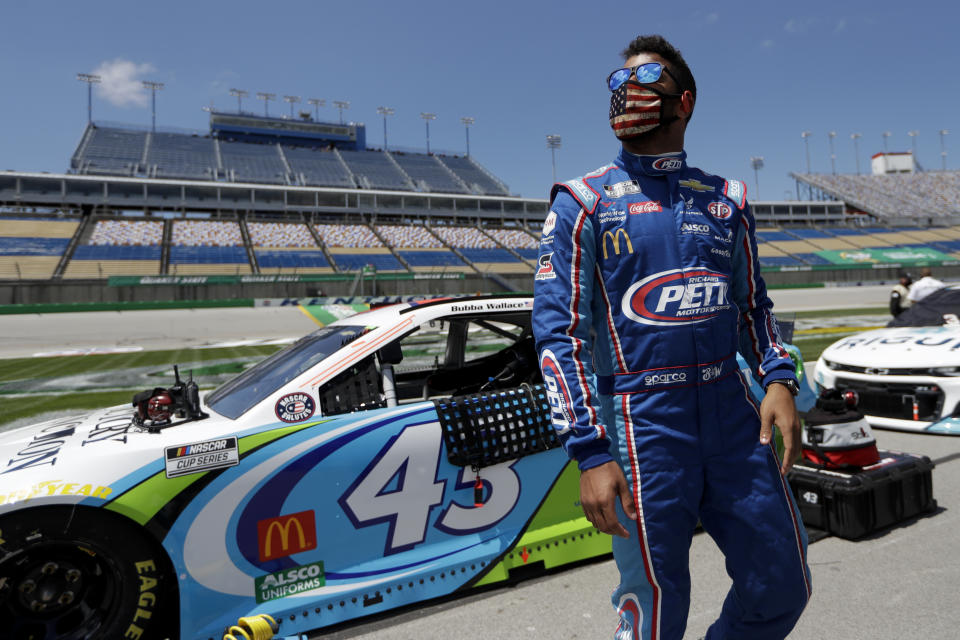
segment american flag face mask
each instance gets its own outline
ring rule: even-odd
[[[663,98],[679,98],[683,95],[665,93],[643,85],[658,81],[664,71],[673,78],[673,74],[660,63],[653,62],[630,68],[619,69],[610,74],[607,79],[608,88],[612,91],[609,116],[611,126],[616,136],[621,139],[633,138],[649,131],[663,124],[667,124],[678,118],[674,117],[665,122],[662,116]],[[636,74],[638,82],[629,81],[630,76]]]

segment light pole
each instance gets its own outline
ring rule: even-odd
[[[916,156],[916,140],[918,132],[917,130],[912,130],[907,133],[911,138],[912,157],[914,170],[915,172],[918,166]]]
[[[298,103],[302,100],[300,96],[286,95],[285,94],[284,99],[290,106],[290,118],[293,119],[294,117],[294,104]]]
[[[828,135],[830,143],[830,154],[832,174],[836,176],[835,160],[836,158],[834,148],[834,140],[837,135],[835,131],[829,131]]]
[[[77,80],[88,83],[88,124],[92,123],[92,88],[93,84],[101,83],[101,78],[99,75],[84,73],[77,73]]]
[[[395,114],[395,109],[390,107],[382,106],[378,106],[376,112],[383,116],[384,145],[385,152],[388,148],[387,143],[387,117]]]
[[[419,116],[425,120],[426,130],[426,149],[427,155],[430,155],[430,146],[429,125],[430,121],[437,118],[436,114],[428,112],[421,112]]]
[[[466,139],[466,156],[469,157],[470,155],[469,130],[470,126],[475,123],[475,118],[471,117],[461,117],[461,122],[465,125]]]
[[[276,94],[272,93],[262,92],[258,92],[256,97],[264,101],[264,116],[269,118],[268,111],[268,102],[276,98]]]
[[[882,134],[883,139],[884,153],[884,159],[883,168],[884,174],[888,172],[889,163],[888,154],[888,139],[892,134],[888,131],[884,131]]]
[[[231,88],[229,91],[230,95],[236,97],[238,101],[238,113],[242,113],[242,99],[249,95],[248,91],[234,88]]]
[[[807,173],[809,174],[811,173],[810,164],[810,158],[808,138],[813,134],[809,131],[802,131],[801,136],[804,141],[806,153],[806,157]]]
[[[319,122],[319,107],[325,106],[325,100],[323,99],[310,98],[306,101],[310,104],[314,106],[315,110],[315,120]]]
[[[546,139],[547,147],[551,150],[553,177],[553,182],[556,183],[556,166],[555,155],[556,149],[561,148],[562,141],[561,136],[553,134],[547,134]]]
[[[945,147],[945,136],[949,134],[949,130],[943,129],[939,131],[941,147],[942,170],[946,172],[946,159],[947,153]]]
[[[164,89],[164,83],[152,81],[142,81],[142,85],[146,88],[150,89],[152,93],[152,123],[151,130],[155,132],[156,99],[156,91]]]
[[[350,109],[350,101],[346,101],[334,100],[333,105],[337,107],[339,111],[339,122],[341,125],[344,124],[343,117],[343,109]]]
[[[850,136],[854,144],[855,150],[855,155],[857,175],[860,175],[859,152],[858,143],[858,139],[863,135],[860,133],[852,133]]]
[[[759,169],[764,168],[764,157],[760,156],[750,157],[751,165],[754,170],[755,174],[755,183],[757,192],[756,197],[759,201],[759,177],[758,179]]]

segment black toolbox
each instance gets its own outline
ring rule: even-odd
[[[818,468],[805,461],[794,466],[788,474],[788,479],[805,525],[821,529],[843,538],[856,539],[921,513],[932,511],[937,506],[932,494],[932,470],[935,465],[928,457],[889,451],[880,451],[880,461],[855,472],[836,471]]]

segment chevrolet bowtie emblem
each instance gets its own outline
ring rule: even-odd
[[[679,180],[679,186],[697,191],[714,191],[714,187],[704,184],[695,179],[691,179],[687,180]]]

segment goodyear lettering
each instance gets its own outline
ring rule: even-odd
[[[7,463],[7,467],[0,474],[4,474],[23,469],[41,466],[54,466],[58,455],[67,438],[74,435],[76,427],[82,422],[75,418],[69,418],[57,422],[41,430],[26,447],[19,451]]]
[[[644,384],[647,386],[653,386],[665,384],[681,384],[686,382],[687,378],[687,374],[684,372],[675,372],[671,373],[653,374],[644,376]]]
[[[142,620],[150,620],[157,600],[154,591],[158,583],[157,579],[151,576],[156,575],[156,566],[152,560],[136,561],[135,566],[140,582],[140,592],[137,609],[130,624],[124,634],[124,638],[135,640],[141,638],[144,632],[144,628],[136,624]]]
[[[724,249],[713,247],[710,249],[711,253],[718,255],[722,257],[729,258],[731,257],[731,253],[728,249]]]
[[[255,579],[256,601],[260,603],[284,597],[324,586],[325,580],[322,561],[302,566],[261,576]]]
[[[0,504],[12,504],[18,502],[25,502],[39,496],[44,497],[61,495],[62,496],[77,496],[94,497],[105,499],[112,493],[112,487],[89,484],[71,483],[63,483],[59,480],[43,481],[26,488],[0,495]]]
[[[634,250],[631,242],[629,236],[624,229],[618,229],[614,231],[607,230],[602,233],[602,251],[604,260],[609,258],[607,240],[610,239],[614,254],[618,257],[621,253],[620,244],[621,237],[624,242],[624,249],[629,254],[633,254]]]

